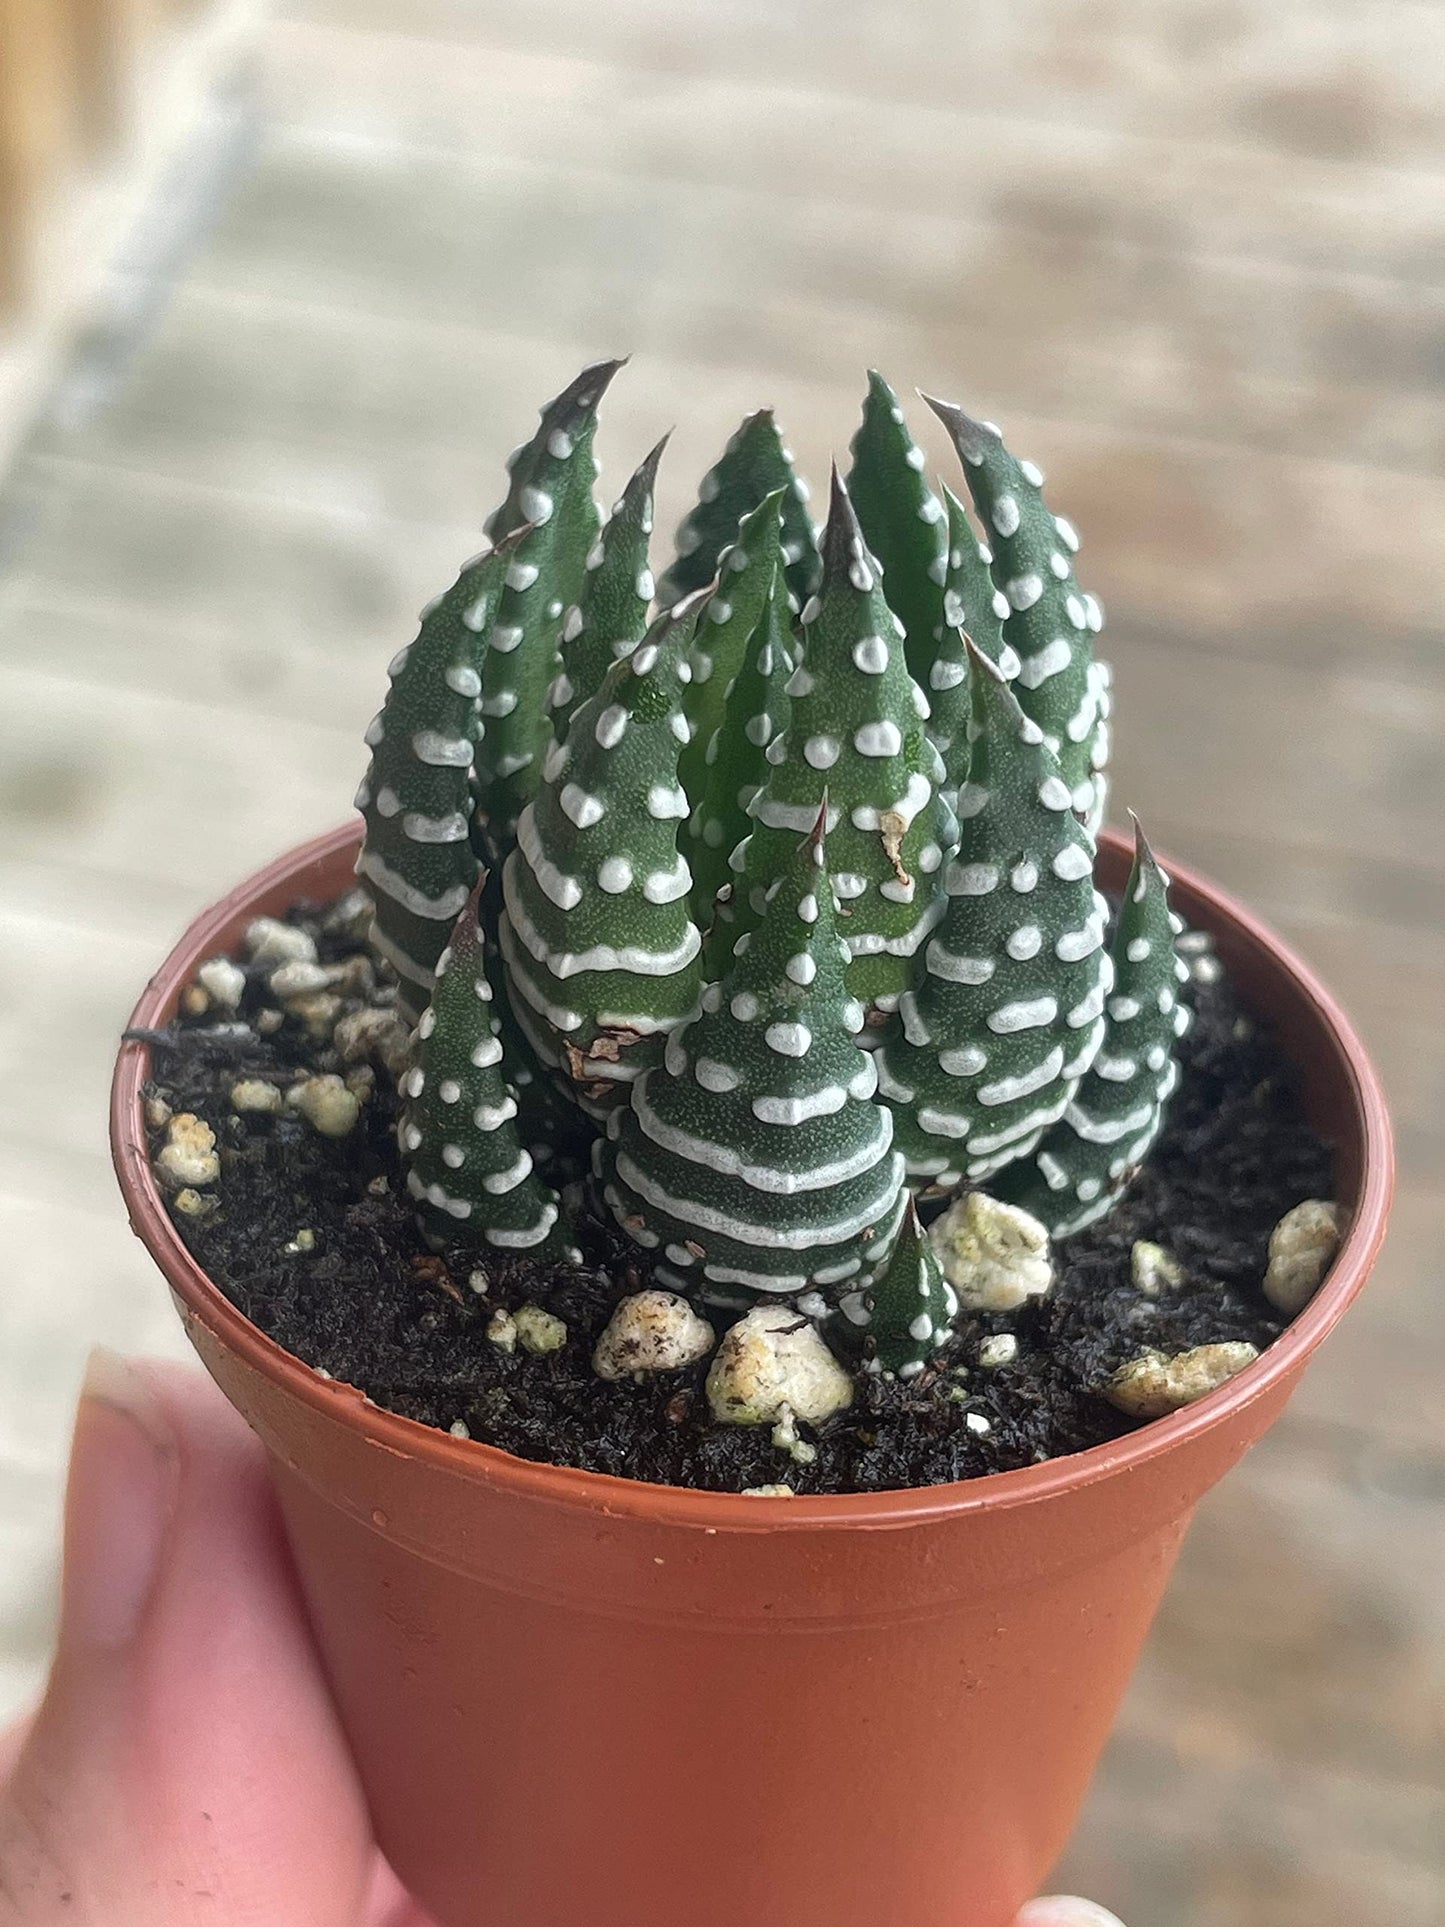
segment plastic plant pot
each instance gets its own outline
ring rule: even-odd
[[[380,1842],[406,1884],[443,1927],[773,1927],[1003,1927],[1044,1880],[1068,1835],[1197,1502],[1278,1417],[1309,1359],[1368,1277],[1384,1232],[1393,1176],[1389,1124],[1377,1078],[1352,1027],[1327,992],[1273,934],[1215,887],[1171,863],[1177,909],[1209,932],[1243,999],[1278,1028],[1314,1123],[1336,1147],[1336,1195],[1353,1214],[1332,1270],[1312,1302],[1256,1363],[1200,1402],[1114,1442],[1039,1466],[942,1487],[784,1500],[669,1488],[529,1462],[381,1411],[354,1388],[322,1378],[251,1325],[184,1249],[152,1180],[141,1108],[147,1047],[123,1045],[113,1088],[113,1154],[131,1222],[161,1268],[203,1364],[265,1443],[323,1661],[365,1784]],[[195,921],[144,992],[133,1023],[163,1025],[201,959],[235,945],[250,918],[348,888],[359,835],[348,827],[310,841],[243,883]],[[1129,852],[1105,836],[1103,887],[1122,888]]]

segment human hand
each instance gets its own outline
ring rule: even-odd
[[[128,1363],[104,1351],[93,1356],[77,1420],[66,1506],[64,1576],[58,1652],[35,1719],[0,1742],[0,1927],[299,1927],[428,1927],[401,1890],[376,1849],[357,1775],[316,1662],[259,1445],[209,1382],[173,1366]],[[1025,1907],[1017,1927],[1120,1927],[1113,1915],[1086,1902],[1054,1898]]]

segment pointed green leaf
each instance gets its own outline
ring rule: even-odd
[[[792,703],[787,730],[769,745],[767,782],[751,803],[752,833],[731,859],[739,880],[731,914],[742,929],[758,920],[766,888],[787,862],[793,841],[815,816],[826,785],[832,803],[828,848],[843,909],[843,930],[853,958],[848,981],[875,1023],[911,981],[914,955],[941,911],[941,867],[956,835],[951,813],[940,794],[945,772],[925,729],[928,704],[907,671],[899,622],[889,610],[845,487],[835,471],[820,593],[802,611],[802,657],[787,687]]]
[[[717,584],[701,609],[689,659],[691,675],[684,698],[693,734],[679,761],[679,777],[691,800],[696,801],[705,787],[708,750],[725,712],[751,638],[755,637],[779,571],[782,538],[780,516],[783,491],[777,489],[740,521],[735,538],[720,558]]]
[[[710,584],[718,573],[723,552],[737,540],[740,521],[774,491],[783,488],[783,551],[790,590],[800,604],[816,589],[821,570],[803,482],[798,477],[771,410],[762,410],[746,419],[729,442],[723,455],[703,480],[698,503],[679,526],[676,539],[677,558],[664,579],[662,599],[670,602]]]
[[[688,913],[691,874],[677,842],[689,806],[676,777],[679,750],[689,731],[680,702],[696,602],[687,602],[657,618],[642,644],[610,668],[599,693],[574,711],[566,740],[548,751],[538,792],[519,819],[517,843],[505,866],[501,942],[516,1014],[540,1058],[567,1079],[584,1105],[599,1112],[625,1096],[627,1083],[659,1053],[665,1033],[689,1011],[698,991],[700,936]]]
[[[1072,566],[1079,539],[1069,522],[1052,514],[1040,494],[1044,475],[1033,463],[1015,459],[992,424],[977,422],[953,404],[926,398],[955,441],[973,499],[993,552],[991,575],[1007,606],[1002,635],[1020,660],[1013,687],[1025,714],[1040,725],[1081,814],[1091,814],[1095,801],[1090,749],[1098,718],[1099,686],[1091,670],[1094,634],[1103,626],[1098,599],[1080,590]]]
[[[486,637],[519,536],[512,536],[464,567],[454,586],[425,609],[417,638],[392,660],[388,696],[365,734],[372,758],[356,798],[367,828],[357,871],[374,892],[376,912],[371,935],[372,945],[399,976],[401,1008],[415,1022],[430,997],[434,965],[478,877],[479,865],[469,838],[472,804],[470,776],[482,730],[479,708]]]
[[[625,1232],[650,1250],[659,1246],[658,1282],[735,1302],[739,1293],[843,1292],[861,1323],[861,1293],[895,1233],[902,1207],[902,1164],[892,1150],[887,1115],[872,1100],[877,1081],[872,1060],[856,1043],[864,1012],[846,990],[845,963],[827,871],[821,812],[807,837],[794,839],[758,929],[740,940],[726,981],[706,988],[698,1012],[670,1036],[664,1060],[635,1083],[630,1106],[617,1114],[605,1199]]]
[[[914,1182],[945,1190],[965,1179],[978,1184],[1034,1148],[1043,1130],[1060,1118],[1100,1045],[1111,966],[1102,942],[1108,907],[1092,885],[1094,841],[1073,812],[1069,790],[1038,725],[1024,715],[1002,673],[975,648],[970,659],[975,708],[971,769],[958,797],[960,848],[945,872],[946,909],[926,950],[916,990],[905,995],[880,1051],[880,1092],[896,1113],[897,1139]]]
[[[1103,1042],[1062,1119],[1048,1131],[1032,1155],[1009,1168],[992,1185],[996,1195],[1029,1210],[1056,1236],[1067,1236],[1109,1212],[1156,1140],[1179,1072],[1173,1047],[1188,1025],[1189,1011],[1178,1000],[1178,987],[1189,975],[1173,948],[1176,923],[1168,907],[1168,883],[1136,822],[1136,852],[1113,943],[1114,987],[1107,1001]]]
[[[790,704],[785,688],[793,671],[792,638],[786,607],[787,592],[779,573],[757,621],[741,667],[733,681],[725,711],[708,744],[697,803],[689,823],[689,860],[694,874],[694,915],[701,928],[711,925],[717,892],[731,877],[729,857],[749,829],[748,808],[768,773],[764,752],[786,726]]]
[[[539,1180],[516,1128],[517,1099],[506,1072],[473,894],[469,898],[437,962],[433,998],[418,1027],[418,1060],[401,1080],[405,1106],[399,1135],[410,1190],[424,1227],[433,1243],[477,1243],[505,1255],[579,1260],[569,1228],[561,1219],[558,1195]]]
[[[890,1258],[875,1280],[869,1295],[871,1303],[867,1332],[870,1370],[910,1379],[922,1372],[933,1354],[950,1338],[958,1304],[956,1294],[946,1280],[937,1257],[919,1223],[914,1203],[910,1196]]]
[[[909,671],[925,688],[942,621],[947,552],[944,510],[925,477],[925,455],[912,439],[897,395],[878,371],[871,371],[861,424],[851,443],[853,462],[847,486],[869,549],[882,567],[884,595],[904,627]]]
[[[942,613],[926,683],[931,709],[929,732],[943,759],[950,800],[967,777],[969,754],[968,726],[972,701],[968,669],[969,639],[1011,680],[1018,672],[1018,658],[1003,640],[1002,621],[1009,605],[993,585],[989,567],[991,551],[979,542],[961,499],[946,484],[941,486],[948,526],[948,561]]]
[[[545,697],[556,671],[564,611],[580,595],[587,557],[599,532],[599,516],[593,499],[595,410],[620,361],[591,366],[542,411],[539,429],[511,458],[511,483],[506,500],[488,525],[500,533],[523,531],[510,562],[490,632],[483,672],[482,712],[488,726],[478,754],[479,816],[490,852],[497,860],[509,848],[519,810],[534,790],[550,727]]]
[[[580,703],[595,695],[613,662],[630,652],[646,633],[655,588],[649,564],[649,539],[653,530],[655,477],[668,437],[664,436],[635,471],[586,560],[586,574],[581,594],[565,613],[561,634],[562,667],[548,694],[555,739],[564,740],[570,715]]]

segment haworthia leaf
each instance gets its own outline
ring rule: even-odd
[[[392,660],[388,696],[366,732],[372,758],[356,799],[367,829],[357,871],[375,894],[376,910],[370,941],[399,976],[401,1008],[415,1022],[431,995],[432,972],[457,916],[477,881],[479,866],[469,838],[472,801],[469,780],[482,728],[479,710],[485,637],[520,537],[515,535],[466,565],[453,586],[424,611],[416,640]]]
[[[620,362],[612,361],[586,368],[566,390],[543,409],[537,433],[513,455],[508,496],[488,525],[500,534],[524,530],[511,559],[489,637],[483,673],[482,711],[488,727],[478,755],[478,787],[487,847],[497,860],[509,848],[518,814],[536,786],[540,761],[551,730],[545,697],[554,676],[565,609],[580,595],[587,557],[599,532],[599,516],[593,499],[595,411]]]
[[[994,665],[975,649],[971,657],[976,729],[969,778],[958,796],[960,845],[945,874],[946,910],[926,950],[917,989],[905,996],[880,1053],[880,1092],[896,1113],[898,1139],[914,1182],[943,1190],[965,1179],[978,1184],[1033,1149],[1044,1130],[1061,1116],[1100,1045],[1111,965],[1102,941],[1108,908],[1092,885],[1094,842],[1075,814],[1055,756]]]
[[[967,642],[971,640],[1011,680],[1018,672],[1018,658],[1003,639],[1002,621],[1009,605],[993,584],[989,568],[992,553],[978,540],[962,501],[946,484],[942,486],[948,529],[947,576],[940,621],[935,634],[933,656],[925,684],[931,708],[929,732],[943,759],[950,798],[967,777],[971,705]]]
[[[920,1225],[911,1195],[891,1255],[871,1286],[867,1338],[869,1369],[910,1379],[923,1371],[930,1358],[949,1339],[958,1307],[957,1295],[944,1277],[940,1262]]]
[[[748,809],[768,772],[765,751],[786,727],[791,702],[785,690],[794,667],[786,588],[779,573],[749,640],[742,664],[732,684],[726,709],[708,744],[701,783],[696,787],[697,802],[689,822],[689,859],[694,878],[694,914],[701,928],[711,925],[717,891],[732,877],[728,858],[749,827]]]
[[[889,1115],[872,1101],[876,1080],[872,1062],[856,1043],[864,1012],[848,995],[820,818],[783,864],[761,924],[739,943],[726,980],[705,990],[699,1012],[670,1037],[664,1060],[636,1082],[630,1105],[611,1120],[604,1197],[625,1232],[658,1255],[658,1281],[730,1300],[753,1293],[842,1292],[861,1323],[860,1292],[890,1248],[902,1207],[902,1164],[892,1150]]]
[[[679,777],[691,800],[698,801],[706,781],[707,755],[714,736],[721,723],[745,653],[760,624],[780,568],[782,490],[775,490],[743,518],[719,561],[717,584],[701,610],[689,657],[691,676],[684,698],[693,734],[679,762]]]
[[[688,912],[691,875],[677,840],[689,806],[677,780],[677,757],[688,730],[681,706],[686,654],[697,604],[688,602],[657,618],[642,644],[610,669],[599,693],[575,710],[565,742],[549,749],[536,799],[522,810],[516,846],[505,866],[501,941],[516,1013],[540,1057],[569,1081],[580,1101],[598,1111],[625,1096],[627,1083],[659,1053],[664,1036],[690,1009],[698,991],[700,935]]]
[[[783,488],[783,550],[789,586],[799,604],[817,588],[820,564],[804,486],[798,477],[771,410],[765,409],[747,418],[728,443],[724,453],[702,481],[698,503],[679,526],[676,539],[677,556],[663,583],[663,600],[673,601],[709,584],[718,573],[723,551],[736,541],[740,520],[775,490]]]
[[[417,1203],[423,1226],[433,1243],[482,1243],[499,1254],[579,1259],[568,1227],[562,1222],[557,1194],[539,1180],[517,1130],[517,1096],[508,1081],[473,895],[469,898],[437,963],[434,996],[418,1027],[418,1060],[401,1080],[405,1104],[399,1135],[410,1194]]]
[[[907,671],[899,624],[889,609],[845,487],[834,471],[821,591],[802,611],[802,657],[787,687],[793,701],[787,731],[769,745],[767,782],[751,803],[752,832],[731,859],[738,881],[732,914],[744,929],[759,918],[766,889],[787,860],[793,839],[812,821],[826,786],[832,806],[828,848],[843,909],[842,928],[853,959],[848,982],[876,1022],[911,981],[914,956],[941,910],[941,865],[955,838],[952,815],[940,793],[945,772],[925,729],[928,705]]]
[[[629,653],[646,632],[655,587],[649,565],[649,541],[653,530],[655,475],[668,438],[663,437],[639,466],[586,557],[586,572],[580,596],[564,614],[560,643],[562,666],[548,693],[554,736],[561,741],[574,708],[595,694],[612,662]]]
[[[1080,590],[1072,563],[1079,541],[1070,523],[1052,514],[1041,496],[1042,475],[1036,466],[1011,455],[994,425],[975,421],[954,404],[926,398],[955,440],[973,499],[993,553],[992,577],[1009,610],[1003,622],[1004,639],[1020,658],[1014,689],[1024,713],[1038,723],[1058,759],[1078,811],[1090,815],[1095,801],[1090,747],[1097,721],[1098,685],[1090,671],[1093,637],[1104,621],[1098,600]]]
[[[910,434],[898,396],[880,373],[871,370],[861,424],[851,443],[853,462],[847,484],[868,548],[882,567],[884,595],[905,628],[907,662],[915,680],[926,686],[942,620],[947,558],[947,536],[942,505],[925,478],[925,456]]]
[[[1096,718],[1089,742],[1089,764],[1093,777],[1093,801],[1085,821],[1096,836],[1105,817],[1109,788],[1107,769],[1111,746],[1113,708],[1114,704],[1112,667],[1108,662],[1096,657],[1091,666],[1096,705]]]
[[[980,650],[1000,668],[1006,680],[1013,681],[1019,670],[1019,659],[1004,637],[1004,622],[1009,613],[1009,602],[993,583],[991,571],[992,550],[978,539],[962,500],[944,483],[942,493],[946,511],[948,550],[946,582],[943,603],[943,620],[951,629],[965,631]]]
[[[1136,824],[1136,852],[1113,942],[1114,986],[1106,1004],[1103,1043],[1062,1118],[1044,1136],[1035,1152],[1000,1175],[992,1187],[998,1196],[1029,1210],[1056,1236],[1066,1236],[1101,1218],[1112,1206],[1156,1141],[1178,1074],[1173,1045],[1187,1027],[1190,1012],[1178,1000],[1178,986],[1189,975],[1174,949],[1175,922],[1168,908],[1168,882]]]

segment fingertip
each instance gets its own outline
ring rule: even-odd
[[[167,1359],[142,1357],[118,1361],[144,1388],[175,1430],[186,1439],[204,1448],[262,1463],[263,1454],[258,1440],[209,1375],[195,1366]]]
[[[1097,1903],[1074,1896],[1045,1896],[1028,1903],[1019,1914],[1015,1927],[1124,1927],[1116,1914]]]

